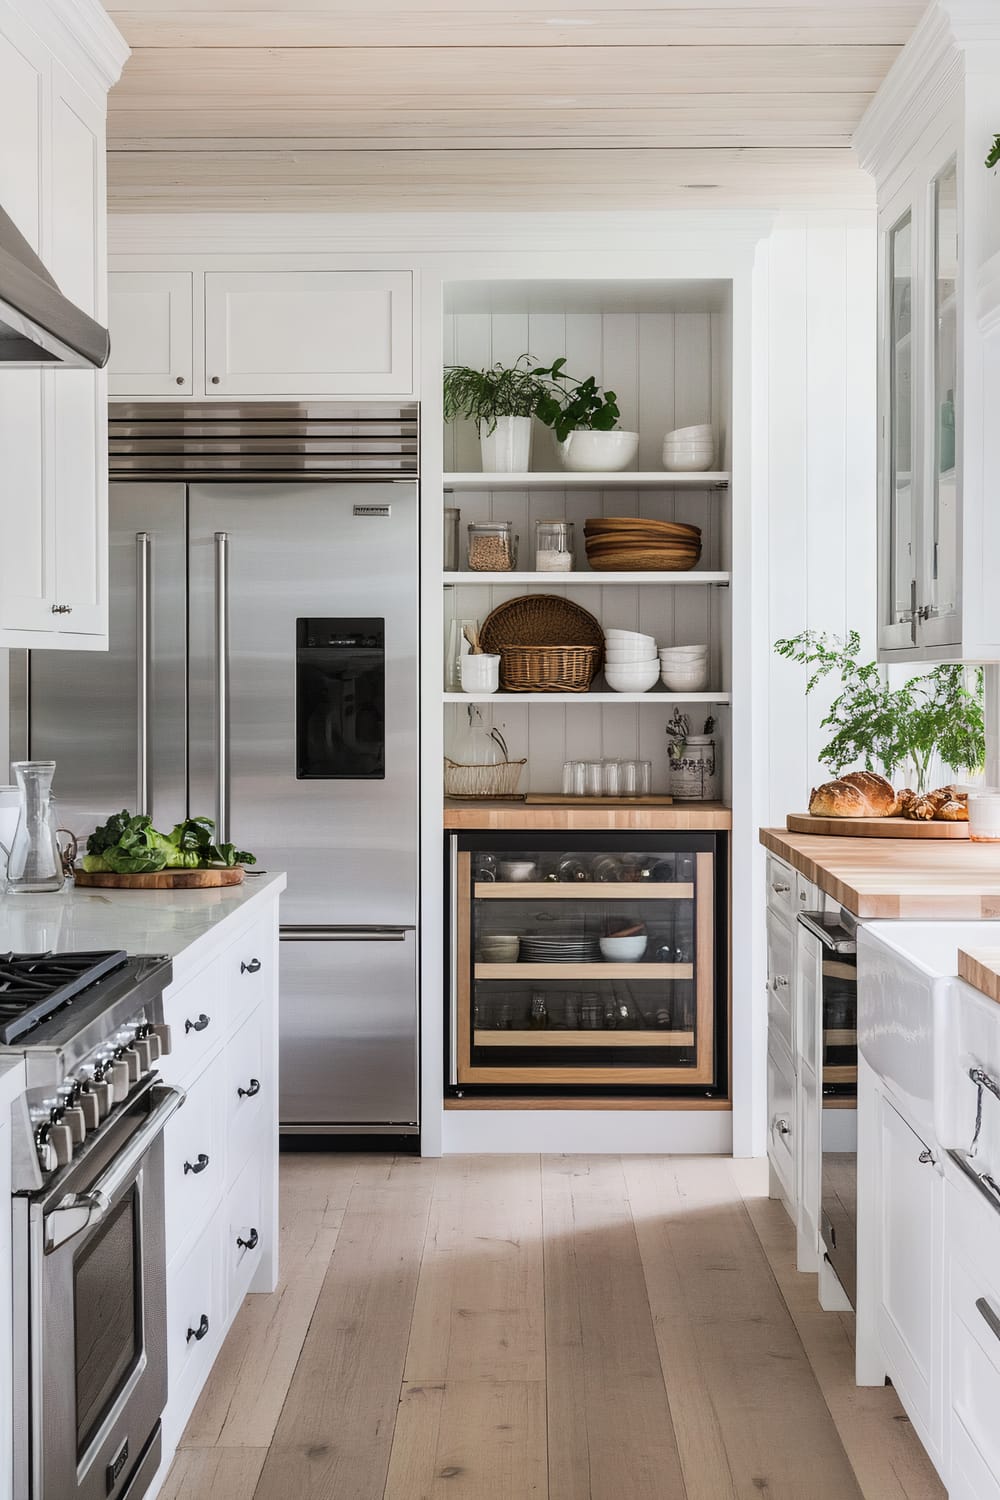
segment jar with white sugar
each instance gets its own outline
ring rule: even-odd
[[[574,522],[562,520],[538,520],[535,524],[535,570],[542,572],[567,572],[573,570]]]

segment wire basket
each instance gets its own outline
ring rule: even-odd
[[[598,669],[601,653],[595,646],[513,646],[501,645],[500,650],[500,687],[511,692],[587,693]]]
[[[515,761],[506,760],[495,764],[460,764],[444,756],[444,792],[446,797],[465,800],[506,798],[511,799],[517,796],[517,786],[527,759]]]

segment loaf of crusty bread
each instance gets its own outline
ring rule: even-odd
[[[892,816],[897,810],[897,796],[892,784],[885,778],[871,771],[863,770],[846,773],[840,779],[847,784],[855,787],[867,798],[873,816]]]
[[[809,805],[809,813],[813,816],[855,818],[873,815],[869,800],[860,789],[843,779],[837,779],[812,790]]]
[[[938,805],[935,814],[935,819],[943,821],[968,821],[968,807],[966,802],[953,798]]]
[[[910,804],[904,815],[910,819],[922,821],[931,821],[935,816],[935,806],[928,796],[918,797]]]

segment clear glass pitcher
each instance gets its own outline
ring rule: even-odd
[[[59,833],[68,831],[56,829],[51,798],[51,787],[56,763],[52,761],[16,762],[13,767],[20,795],[19,818],[10,849],[3,848],[7,858],[7,889],[10,893],[59,891],[65,883],[65,873],[64,854],[59,842]],[[71,865],[76,853],[76,841],[69,833],[70,842],[65,858]]]

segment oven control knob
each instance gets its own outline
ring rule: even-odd
[[[82,1084],[79,1101],[79,1105],[84,1115],[85,1125],[88,1132],[96,1130],[100,1123],[102,1116],[98,1089],[101,1087],[88,1079]]]
[[[56,1170],[58,1164],[55,1147],[50,1138],[51,1126],[49,1122],[45,1121],[36,1128],[35,1135],[35,1141],[37,1153],[41,1170],[46,1173]]]
[[[71,1131],[69,1126],[61,1120],[49,1122],[48,1139],[53,1149],[58,1167],[65,1167],[71,1163],[73,1155],[73,1140]]]
[[[91,1083],[91,1088],[97,1099],[99,1116],[100,1120],[104,1119],[110,1112],[115,1102],[113,1086],[110,1073],[112,1062],[110,1057],[106,1056],[98,1060]]]
[[[59,1089],[62,1122],[69,1128],[74,1148],[84,1143],[86,1133],[86,1121],[84,1113],[79,1104],[79,1085],[74,1082],[63,1086]]]
[[[139,1061],[140,1076],[144,1076],[149,1073],[153,1065],[152,1047],[149,1038],[137,1034],[132,1044],[132,1048],[137,1054]]]
[[[109,1062],[105,1072],[105,1077],[111,1087],[112,1104],[120,1104],[127,1099],[130,1088],[130,1072],[128,1062],[121,1056],[117,1056]]]
[[[152,1033],[159,1045],[159,1056],[169,1056],[171,1052],[171,1027],[165,1023],[160,1023],[152,1025]]]
[[[140,1080],[140,1060],[137,1051],[131,1045],[122,1045],[116,1050],[115,1057],[116,1064],[123,1064],[126,1070],[127,1078],[127,1088],[129,1088]]]

